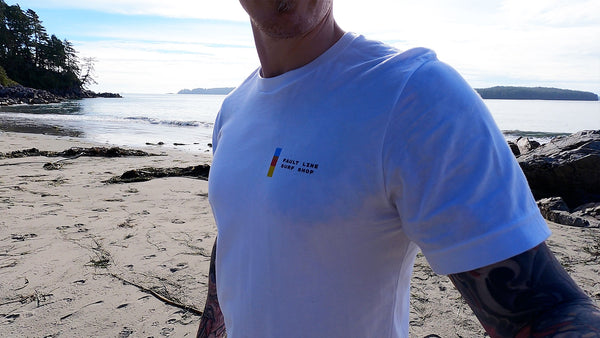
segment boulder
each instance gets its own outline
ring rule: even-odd
[[[518,156],[521,154],[519,149],[518,145],[511,141],[507,141],[508,144],[513,154],[513,155]]]
[[[524,137],[520,137],[515,141],[521,155],[529,152],[539,147],[540,143],[534,140],[530,140],[529,138]]]
[[[600,130],[593,130],[589,131],[582,131],[571,135],[556,137],[549,142],[517,157],[519,163],[527,179],[536,200],[556,196],[561,196],[569,207],[573,208],[588,203],[600,202]]]
[[[537,201],[538,206],[543,217],[550,221],[564,225],[580,227],[587,227],[600,228],[600,203],[591,203],[577,208],[571,212],[571,211],[561,197],[552,197],[543,199]]]

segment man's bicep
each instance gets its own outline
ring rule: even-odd
[[[467,272],[450,275],[450,278],[472,309],[486,330],[493,336],[528,336],[534,332],[546,332],[549,337],[561,330],[578,330],[587,329],[576,323],[589,323],[588,328],[597,334],[600,329],[600,313],[593,303],[575,283],[556,259],[544,243],[535,248],[501,262]]]

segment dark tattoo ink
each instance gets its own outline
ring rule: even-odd
[[[216,270],[215,266],[216,250],[216,238],[212,250],[209,270],[208,285],[208,289],[207,298],[197,334],[197,338],[222,338],[226,337],[226,332],[223,314],[222,314],[217,296],[216,281]]]
[[[600,337],[600,311],[593,302],[575,283],[549,250],[544,243],[537,247],[507,260],[468,272],[450,275],[450,278],[472,309],[487,332],[493,337]]]

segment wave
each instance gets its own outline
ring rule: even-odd
[[[543,143],[547,142],[556,137],[570,135],[570,133],[556,132],[531,131],[514,130],[503,130],[502,132],[507,140],[515,140],[520,137],[530,138],[531,139],[536,140]]]
[[[166,120],[163,120],[155,118],[140,116],[142,117],[126,117],[125,120],[131,120],[147,122],[151,124],[156,124],[173,126],[182,127],[213,127],[213,123],[208,122],[194,121]]]

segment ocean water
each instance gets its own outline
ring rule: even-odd
[[[225,95],[135,94],[127,94],[120,98],[99,98],[76,100],[44,105],[20,105],[0,107],[0,130],[42,133],[80,137],[96,142],[126,146],[138,146],[163,143],[162,147],[179,148],[196,152],[208,152],[210,148],[214,121]]]
[[[21,105],[0,107],[0,130],[41,133],[81,137],[95,142],[135,147],[162,142],[162,147],[180,148],[195,152],[209,152],[214,119],[225,96],[219,95],[188,95],[166,94],[149,95],[137,94],[126,94],[122,99],[100,98],[77,100],[45,105]],[[600,102],[521,100],[485,100],[496,122],[505,135],[507,139],[515,139],[520,136],[526,136],[544,143],[554,136],[568,134],[587,129],[600,129]]]

